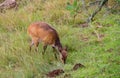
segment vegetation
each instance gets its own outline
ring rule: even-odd
[[[108,11],[104,6],[102,9],[95,17],[93,22],[89,23],[89,25],[85,27],[84,28],[83,24],[91,13],[95,10],[96,5],[90,7],[87,12],[88,14],[87,16],[86,12],[80,7],[79,8],[80,12],[73,12],[72,16],[71,13],[74,9],[69,10],[66,8],[68,8],[67,4],[68,2],[73,3],[72,0],[34,0],[17,0],[19,4],[18,10],[10,9],[5,11],[5,13],[0,13],[0,78],[46,78],[46,73],[55,69],[59,68],[64,69],[65,73],[57,77],[58,78],[62,78],[67,74],[69,75],[64,78],[119,78],[120,76],[120,18],[119,11],[111,12],[114,10],[110,11]],[[62,45],[68,47],[68,55],[67,62],[64,66],[60,61],[55,59],[52,50],[53,49],[49,46],[47,49],[44,58],[42,55],[42,43],[39,47],[39,51],[40,52],[36,53],[33,48],[31,52],[29,50],[30,38],[27,33],[27,27],[28,27],[30,23],[34,22],[35,21],[44,21],[48,23],[52,26],[58,31],[61,41]],[[84,65],[85,67],[86,68],[81,68],[75,71],[71,71],[71,70],[76,63],[80,63]],[[78,13],[76,17],[74,19],[73,14]],[[75,9],[77,4],[75,3],[74,2]]]

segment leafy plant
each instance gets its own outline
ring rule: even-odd
[[[120,0],[115,0],[119,3],[117,4],[120,4]]]
[[[78,0],[74,0],[74,1],[71,5],[68,1],[66,8],[68,10],[69,10],[71,15],[75,17],[79,12],[80,8],[80,1]]]

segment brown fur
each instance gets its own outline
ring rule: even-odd
[[[72,70],[76,70],[81,67],[85,67],[85,66],[79,63],[75,64]]]
[[[51,27],[51,26],[44,22],[34,22],[36,23],[32,23],[28,28],[28,33],[32,39],[32,42],[30,46],[30,52],[31,50],[32,45],[35,45],[36,49],[37,52],[38,49],[37,48],[39,44],[39,42],[43,42],[44,46],[43,45],[43,50],[44,48],[43,55],[47,47],[47,45],[50,45],[54,48],[52,49],[57,48],[59,50],[60,54],[62,57],[59,59],[63,59],[61,60],[65,63],[67,57],[67,53],[66,49],[63,49],[62,44],[61,45],[60,41],[57,31]]]
[[[47,24],[42,22],[37,22],[32,24],[31,24],[28,29],[28,32],[33,39],[34,41],[34,39],[37,40],[38,43],[40,39],[42,41],[46,44],[52,45],[55,44],[56,39],[58,39],[58,35],[57,35],[56,31]]]
[[[57,69],[55,70],[54,70],[50,72],[47,74],[45,74],[49,77],[55,77],[65,72],[61,69]]]

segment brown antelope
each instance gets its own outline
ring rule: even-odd
[[[34,44],[35,48],[35,51],[38,51],[38,48],[39,42],[43,42],[44,46],[43,44],[43,50],[42,54],[43,56],[46,50],[48,45],[51,45],[54,51],[56,48],[59,52],[60,56],[60,60],[64,63],[66,62],[67,55],[67,51],[66,48],[63,48],[61,43],[60,42],[60,41],[57,31],[51,27],[51,26],[44,22],[34,22],[36,23],[32,23],[28,28],[28,33],[32,39],[32,41],[30,46],[30,50],[31,52],[31,48]],[[54,53],[54,54],[57,59],[56,53]]]

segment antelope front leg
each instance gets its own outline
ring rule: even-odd
[[[47,48],[47,45],[45,45],[44,44],[43,49],[42,55],[44,55],[45,52]]]
[[[32,47],[34,44],[33,40],[30,45],[29,50],[31,52]]]
[[[57,59],[56,48],[52,46],[55,58],[56,59]]]

